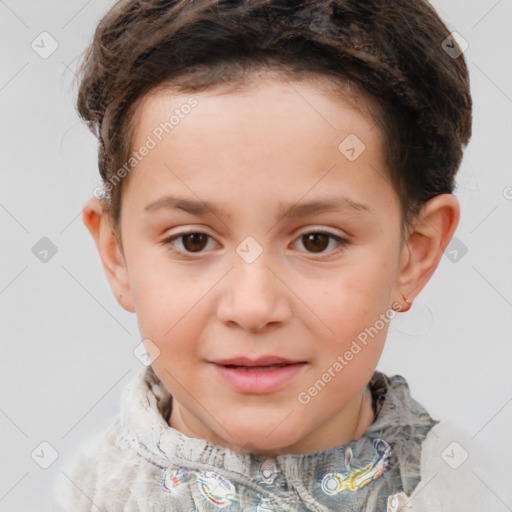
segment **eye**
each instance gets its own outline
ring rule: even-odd
[[[186,233],[178,233],[163,240],[162,244],[168,246],[173,251],[184,254],[202,253],[207,245],[209,239],[214,240],[211,236],[203,232],[188,232]],[[348,245],[349,241],[346,239],[328,232],[314,231],[302,234],[297,241],[302,242],[307,251],[314,254],[318,253],[323,254],[333,241],[338,247]],[[176,247],[177,244],[182,247]],[[181,243],[175,244],[176,241]],[[336,248],[334,251],[327,252],[336,252]]]
[[[312,253],[326,253],[325,249],[329,247],[331,240],[338,244],[338,247],[346,245],[350,242],[346,239],[328,232],[320,232],[312,231],[301,235],[297,241],[301,241],[308,251]],[[332,250],[327,252],[333,252]]]
[[[179,233],[167,238],[161,242],[164,245],[169,245],[173,251],[182,252],[186,254],[189,253],[200,253],[207,244],[208,239],[214,240],[208,234],[201,232],[190,232],[186,233]],[[181,248],[177,249],[176,250],[173,241],[180,241]]]

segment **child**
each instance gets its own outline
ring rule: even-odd
[[[456,476],[443,487],[433,468],[440,458],[433,427],[438,423],[410,394],[406,379],[376,371],[390,322],[397,312],[406,311],[431,277],[459,222],[459,203],[452,194],[455,176],[471,132],[471,101],[465,57],[445,50],[458,48],[446,27],[426,0],[240,1],[120,0],[101,21],[82,66],[78,110],[99,139],[99,167],[103,182],[102,195],[86,202],[82,218],[93,237],[114,295],[124,309],[136,313],[140,332],[151,362],[124,391],[120,413],[104,432],[97,433],[59,477],[58,493],[61,506],[68,511],[326,511],[483,510],[470,493],[456,494]]]

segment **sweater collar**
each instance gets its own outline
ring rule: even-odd
[[[122,392],[120,422],[125,434],[134,441],[140,455],[163,468],[175,466],[200,471],[211,471],[213,467],[233,480],[246,481],[266,475],[271,478],[278,470],[286,472],[288,478],[302,479],[304,475],[316,475],[318,460],[336,467],[343,460],[348,471],[352,467],[362,467],[369,464],[368,453],[374,453],[380,439],[390,448],[386,453],[393,465],[398,467],[403,491],[410,494],[420,481],[420,466],[421,444],[431,428],[437,423],[420,404],[411,397],[406,379],[399,375],[390,377],[376,370],[369,383],[376,418],[360,438],[343,445],[311,453],[280,455],[273,458],[241,453],[217,446],[205,440],[192,438],[169,426],[167,422],[172,406],[172,396],[149,365],[135,377]]]

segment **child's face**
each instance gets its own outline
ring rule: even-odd
[[[204,438],[221,445],[252,446],[267,452],[304,452],[326,448],[351,439],[361,417],[362,406],[368,411],[365,388],[378,362],[387,335],[392,304],[402,298],[396,285],[404,249],[400,244],[400,212],[398,198],[388,180],[380,131],[368,117],[341,101],[303,83],[271,81],[243,94],[195,93],[196,107],[180,109],[192,95],[161,92],[148,96],[139,108],[133,149],[146,145],[150,135],[157,143],[132,171],[123,193],[121,221],[128,295],[122,298],[123,307],[136,310],[141,337],[150,340],[161,352],[152,367],[175,398],[170,423],[190,436]],[[241,364],[267,357],[264,367],[277,358],[296,363],[280,369],[230,369],[221,364],[242,357]],[[169,117],[178,108],[183,117],[170,133],[155,137],[155,129]],[[338,204],[334,208],[307,211],[306,205],[324,201]],[[350,139],[338,147],[352,133],[366,146],[364,151]],[[297,215],[283,216],[283,211],[296,205]],[[173,207],[170,199],[183,201],[183,208]],[[352,202],[364,203],[365,207],[353,208]],[[186,233],[202,233],[193,237],[179,237]],[[349,240],[339,243],[336,236]]]

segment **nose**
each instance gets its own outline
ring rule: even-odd
[[[224,286],[218,308],[218,319],[229,326],[237,325],[250,332],[259,332],[276,327],[288,321],[291,316],[291,310],[289,302],[290,291],[279,277],[277,271],[272,269],[267,265],[267,261],[262,255],[255,261],[248,263],[236,255],[233,269],[224,281]]]

